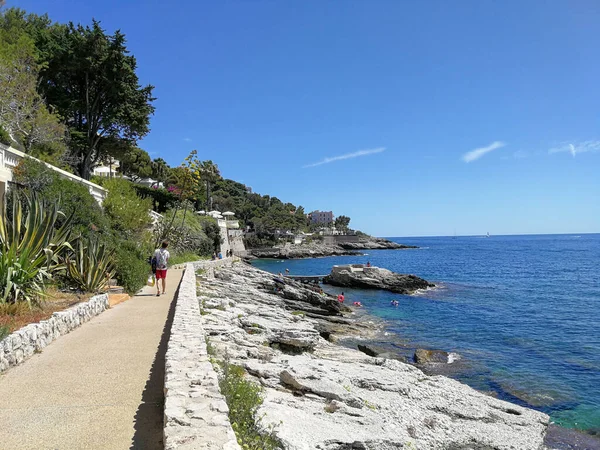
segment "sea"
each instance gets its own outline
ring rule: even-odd
[[[288,271],[297,275],[320,275],[329,273],[334,264],[368,263],[397,272],[414,274],[435,283],[435,288],[410,296],[404,296],[380,290],[354,290],[323,286],[330,294],[344,291],[347,303],[361,301],[365,312],[382,320],[386,330],[379,344],[386,344],[399,355],[410,359],[416,348],[436,349],[452,352],[456,357],[446,374],[477,389],[509,401],[548,413],[556,424],[598,435],[600,431],[600,234],[549,235],[388,238],[395,242],[420,247],[406,250],[367,250],[364,255],[292,260],[255,260],[255,267],[275,273]],[[400,301],[397,307],[390,304],[393,299]]]

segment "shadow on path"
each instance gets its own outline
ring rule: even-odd
[[[143,450],[163,450],[163,437],[164,384],[165,364],[165,357],[175,311],[176,301],[179,291],[179,284],[170,305],[168,314],[156,355],[151,368],[150,375],[142,395],[142,401],[137,410],[134,419],[134,428],[135,432],[130,449]]]

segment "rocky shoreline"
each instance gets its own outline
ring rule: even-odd
[[[279,247],[248,249],[248,259],[258,258],[265,259],[296,259],[335,256],[360,255],[360,250],[385,249],[414,249],[419,247],[400,244],[381,238],[366,238],[356,242],[346,242],[330,245],[317,242],[298,244],[288,244]]]
[[[330,274],[323,279],[323,283],[335,286],[362,289],[381,289],[401,294],[408,295],[415,293],[416,291],[435,287],[434,284],[414,275],[402,274],[396,273],[386,269],[358,264],[346,265],[334,266]]]
[[[326,450],[381,449],[542,449],[549,419],[545,414],[490,397],[458,382],[442,376],[429,376],[416,367],[396,360],[376,357],[336,344],[337,340],[351,337],[368,338],[381,331],[381,324],[338,303],[333,297],[319,294],[292,280],[276,281],[272,275],[244,264],[237,264],[232,267],[219,269],[211,282],[199,282],[198,297],[201,305],[206,333],[216,358],[227,358],[233,363],[244,367],[250,377],[263,386],[265,398],[259,412],[265,426],[271,426],[286,449],[319,449]]]

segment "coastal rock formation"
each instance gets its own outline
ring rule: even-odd
[[[362,239],[358,242],[342,242],[337,245],[348,250],[356,250],[379,249],[415,249],[419,247],[395,243],[386,239],[381,238],[367,237],[369,238]]]
[[[382,238],[375,238],[369,237],[360,239],[358,242],[342,242],[334,244],[326,244],[318,242],[305,243],[301,244],[289,244],[279,247],[252,249],[249,250],[249,254],[255,258],[292,259],[310,258],[331,256],[360,255],[359,250],[378,249],[409,249],[418,247],[399,244]]]
[[[222,268],[211,282],[199,282],[198,296],[202,309],[203,326],[214,357],[244,367],[249,377],[264,388],[264,401],[258,412],[263,427],[271,428],[286,450],[411,449],[450,449],[541,450],[549,419],[547,415],[490,397],[458,382],[441,376],[428,376],[414,366],[393,360],[368,356],[357,350],[342,347],[331,342],[332,338],[343,334],[370,337],[381,330],[361,310],[347,315],[341,308],[335,316],[328,304],[331,296],[325,296],[319,304],[310,289],[287,279],[284,287],[269,274],[241,263],[229,268]]]
[[[293,259],[310,258],[331,256],[360,255],[358,252],[345,249],[336,245],[328,245],[317,243],[310,244],[290,245],[279,247],[256,249],[249,250],[250,254],[256,258],[285,259]]]
[[[347,265],[345,266],[334,266],[330,274],[324,278],[323,282],[331,285],[343,287],[370,289],[383,289],[402,294],[412,294],[417,290],[435,286],[434,284],[427,281],[414,275],[399,274],[386,269],[375,267],[367,267],[363,265]]]
[[[450,363],[450,353],[440,350],[435,350],[417,349],[414,354],[413,358],[415,363],[420,365],[434,363]]]

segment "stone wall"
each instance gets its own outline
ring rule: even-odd
[[[221,225],[221,221],[219,221],[220,227],[220,233],[221,239],[220,252],[221,252],[223,256],[225,256],[227,252],[231,249],[230,246],[228,234],[228,231],[225,224],[225,221],[222,221],[222,227]]]
[[[244,256],[246,253],[246,251],[243,238],[244,238],[244,234],[243,230],[236,230],[228,229],[230,247],[234,255],[240,256]]]
[[[197,262],[187,264],[179,289],[171,332],[165,359],[165,371],[164,448],[168,450],[175,449],[212,449],[241,450],[229,422],[227,405],[219,390],[218,379],[207,354],[206,342],[196,292],[196,284],[195,269],[201,268],[208,272],[213,272],[215,268],[232,264],[232,258],[222,260]]]
[[[109,304],[107,293],[92,297],[88,302],[81,303],[63,311],[55,312],[48,320],[44,320],[38,323],[28,325],[12,333],[0,342],[0,372],[4,371],[13,366],[20,364],[61,336],[68,333],[107,309]]]

